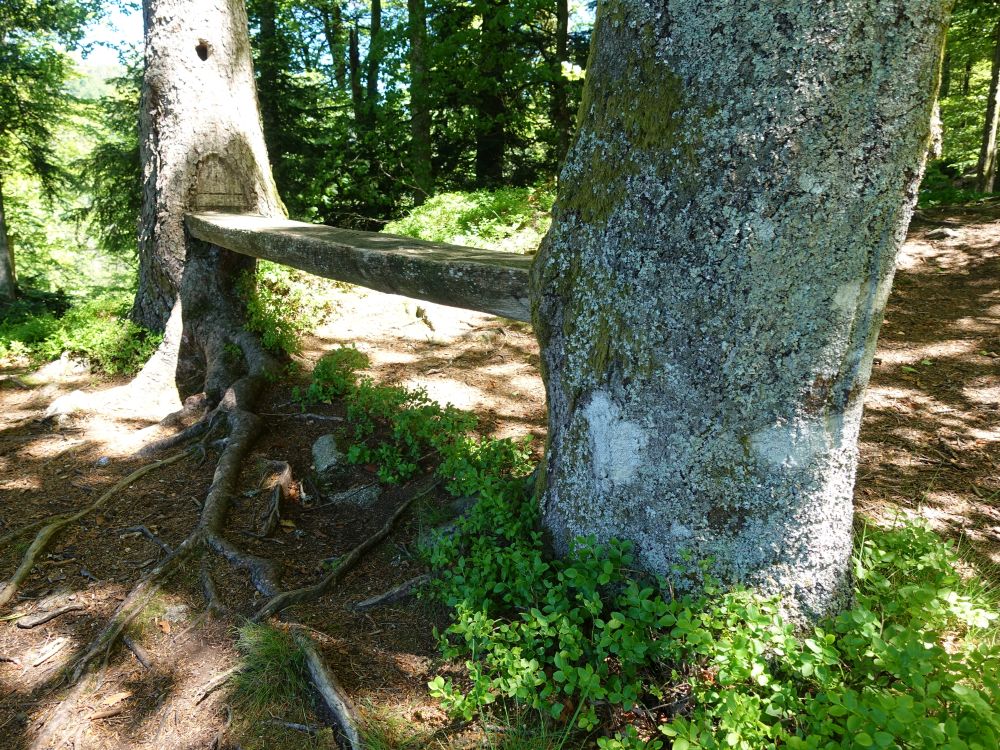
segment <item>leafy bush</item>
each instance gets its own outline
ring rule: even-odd
[[[26,365],[57,358],[65,352],[88,360],[93,368],[110,374],[130,374],[138,371],[155,350],[162,338],[136,325],[127,317],[131,304],[131,294],[126,291],[104,293],[72,305],[61,317],[51,308],[28,303],[9,307],[0,323],[0,363]]]
[[[322,322],[334,308],[327,296],[328,281],[267,261],[260,261],[256,274],[245,274],[238,281],[237,288],[246,305],[247,315],[247,329],[260,335],[263,345],[275,354],[290,356],[301,352],[300,337]]]
[[[514,698],[565,723],[570,716],[582,728],[591,730],[618,711],[658,705],[660,713],[641,739],[634,727],[598,743],[608,750],[661,747],[667,737],[675,748],[757,748],[919,747],[988,748],[997,746],[1000,728],[1000,650],[962,638],[990,625],[996,616],[980,599],[963,592],[953,550],[926,527],[906,526],[888,530],[872,529],[860,540],[855,559],[857,605],[802,637],[780,615],[778,603],[740,589],[726,591],[710,580],[702,597],[672,598],[628,572],[632,563],[628,544],[580,540],[566,558],[553,560],[544,555],[536,507],[516,481],[492,485],[469,515],[459,521],[459,533],[440,537],[428,555],[438,574],[436,594],[455,610],[455,622],[441,635],[445,656],[468,658],[470,688],[438,676],[429,687],[451,710],[467,718],[500,697]]]
[[[550,215],[555,195],[552,185],[535,188],[507,188],[469,192],[456,192],[437,194],[403,218],[385,225],[385,232],[432,241],[524,253],[534,253],[547,231],[551,220]]]
[[[338,348],[324,355],[317,363],[314,369],[310,385],[304,392],[297,388],[293,389],[292,398],[296,402],[304,405],[310,403],[331,403],[333,399],[347,395],[357,383],[357,371],[369,367],[369,357],[352,346]]]

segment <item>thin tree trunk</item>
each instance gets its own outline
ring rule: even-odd
[[[939,97],[942,100],[949,97],[951,84],[951,56],[950,52],[946,52],[943,58],[942,67],[942,73]]]
[[[475,165],[476,180],[479,187],[498,187],[502,185],[506,145],[506,106],[502,95],[504,75],[503,65],[508,43],[508,37],[503,11],[507,0],[483,0],[478,71],[477,121]]]
[[[569,17],[568,0],[556,0],[556,18],[554,76],[552,99],[552,119],[556,134],[556,154],[560,163],[567,153],[572,129],[572,121],[568,101],[568,88],[566,79],[562,72],[562,64],[568,58],[568,21]]]
[[[342,16],[339,4],[335,2],[332,6],[332,12],[323,6],[319,9],[324,33],[333,66],[333,78],[338,90],[344,90],[346,78],[346,69],[343,44],[342,40],[343,26]]]
[[[371,9],[369,47],[366,62],[367,73],[366,82],[366,110],[369,121],[369,127],[373,126],[378,105],[379,97],[378,85],[383,47],[381,24],[382,7],[381,0],[371,0]]]
[[[270,172],[257,102],[243,0],[225,0],[209,3],[192,0],[145,0],[146,58],[140,117],[140,152],[143,168],[143,198],[139,243],[140,255],[139,286],[133,312],[135,320],[155,330],[164,329],[180,288],[187,248],[183,218],[184,212],[216,210],[279,215],[284,213]]]
[[[279,71],[283,62],[278,59],[277,16],[276,0],[258,0],[260,31],[258,41],[258,55],[257,68],[259,83],[257,90],[265,141],[273,147],[275,143],[275,137],[281,127],[279,111]]]
[[[17,296],[16,280],[13,248],[9,240],[3,194],[3,187],[2,178],[0,178],[0,302],[12,302]]]
[[[417,189],[414,194],[414,205],[421,205],[433,191],[431,125],[431,116],[428,99],[426,7],[423,0],[407,0],[409,23],[409,39],[411,134],[410,164]]]
[[[359,35],[357,25],[349,32],[349,71],[352,105],[355,122],[359,124],[365,121],[365,103],[361,80],[359,42]]]
[[[994,50],[992,64],[991,81],[988,95],[980,154],[977,166],[977,188],[980,192],[993,193],[997,169],[997,136],[1000,123],[1000,103],[997,98],[1000,94],[1000,22],[997,22],[994,33]]]
[[[852,498],[861,410],[882,313],[921,177],[946,25],[942,0],[812,3],[675,0],[669,8],[653,0],[610,0],[599,8],[577,136],[562,173],[554,221],[531,270],[535,328],[540,341],[549,415],[546,472],[537,484],[543,517],[557,550],[566,551],[577,536],[632,540],[638,565],[671,578],[676,590],[697,589],[701,566],[727,582],[739,581],[785,598],[785,606],[798,617],[817,617],[836,610],[850,597]]]
[[[970,92],[971,78],[973,66],[973,61],[971,57],[968,57],[965,62],[962,80],[961,90],[962,96],[968,96]]]

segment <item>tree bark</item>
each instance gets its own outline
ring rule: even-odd
[[[508,44],[504,11],[507,0],[481,0],[482,20],[478,68],[477,120],[475,166],[476,180],[479,187],[495,188],[502,185],[506,145],[506,106],[502,95],[504,72],[503,63]]]
[[[14,301],[17,295],[16,279],[13,248],[9,240],[3,196],[3,187],[2,178],[0,178],[0,303],[6,303]]]
[[[698,588],[702,566],[726,582],[741,582],[783,597],[790,614],[818,618],[849,600],[853,484],[862,401],[896,258],[916,199],[938,80],[947,14],[942,0],[845,0],[836,4],[678,0],[666,7],[652,0],[609,0],[598,12],[577,137],[563,170],[553,225],[532,268],[533,313],[548,396],[549,444],[538,497],[555,549],[564,552],[579,535],[631,540],[642,568],[671,578],[679,591]]]
[[[992,62],[991,81],[987,101],[980,154],[977,166],[977,188],[980,192],[993,193],[997,170],[997,137],[1000,124],[1000,68],[1000,21],[994,29],[994,49]]]
[[[961,89],[962,96],[968,96],[970,92],[971,77],[973,66],[973,60],[969,56],[966,60],[963,73]]]
[[[319,6],[318,11],[321,18],[324,34],[333,65],[333,78],[338,90],[345,90],[346,70],[342,37],[343,29],[342,13],[338,2],[333,2],[330,7]]]
[[[238,0],[145,0],[143,5],[146,34],[145,70],[140,115],[140,152],[143,168],[143,197],[139,241],[139,286],[132,314],[136,321],[154,330],[164,330],[180,288],[186,250],[183,216],[186,211],[220,210],[275,215],[284,214],[269,168],[257,103],[244,2]]]
[[[431,118],[428,94],[426,7],[423,0],[407,0],[409,26],[410,99],[411,129],[410,163],[416,188],[414,195],[414,205],[421,205],[433,192]]]
[[[381,19],[382,11],[381,0],[371,0],[370,32],[368,53],[366,59],[367,76],[366,81],[366,111],[371,124],[374,120],[379,99],[378,82],[380,70],[382,53],[382,42]]]
[[[556,0],[555,60],[553,73],[554,77],[552,97],[552,119],[556,134],[555,142],[558,159],[560,163],[567,153],[572,129],[572,116],[569,108],[567,82],[562,70],[562,63],[568,59],[568,23],[569,15],[568,0]]]
[[[359,33],[356,25],[349,31],[349,50],[348,59],[352,106],[355,123],[362,123],[365,119],[365,100],[361,80],[359,40]]]
[[[939,99],[943,100],[949,97],[951,85],[951,56],[950,52],[946,52],[943,58]]]

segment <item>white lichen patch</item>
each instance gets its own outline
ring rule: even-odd
[[[628,482],[635,478],[642,464],[642,454],[649,441],[649,436],[640,425],[624,418],[621,410],[604,391],[593,393],[583,412],[588,426],[594,479],[620,484]]]

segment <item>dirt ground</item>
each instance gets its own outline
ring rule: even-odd
[[[336,746],[328,732],[316,731],[329,720],[308,705],[284,706],[284,712],[247,724],[232,714],[232,685],[205,694],[213,679],[238,663],[235,629],[262,601],[246,579],[215,562],[207,569],[227,610],[207,615],[201,566],[182,568],[128,633],[130,647],[109,650],[101,679],[74,705],[69,733],[47,739],[38,733],[68,693],[64,670],[108,620],[134,583],[194,528],[214,469],[211,451],[204,464],[192,456],[146,474],[54,539],[13,602],[0,610],[0,748],[255,748],[324,748]],[[867,399],[856,498],[857,510],[868,517],[923,516],[959,543],[991,576],[1000,564],[1000,236],[1000,207],[928,211],[916,218],[900,262]],[[337,290],[338,313],[307,342],[302,369],[339,342],[354,344],[371,356],[373,377],[426,388],[433,398],[476,412],[488,429],[502,436],[532,435],[536,453],[544,441],[544,391],[538,375],[538,349],[528,326],[473,313],[370,292]],[[444,613],[419,599],[357,613],[348,607],[423,572],[414,546],[443,497],[433,493],[414,504],[387,540],[373,549],[333,592],[312,605],[293,608],[288,617],[308,627],[328,665],[367,719],[421,730],[429,743],[457,747],[475,744],[476,728],[452,722],[427,695],[426,682],[448,668],[438,660],[432,628],[444,625]],[[132,455],[157,432],[156,422],[175,405],[134,394],[118,409],[72,410],[44,417],[52,401],[77,389],[93,391],[121,385],[96,379],[76,363],[61,360],[33,373],[0,373],[0,537],[29,523],[91,504],[116,482],[150,461]],[[308,478],[314,439],[337,428],[337,406],[315,409],[315,418],[302,418],[291,403],[292,383],[273,386],[259,407],[267,426],[244,470],[229,528],[232,539],[246,550],[279,561],[282,585],[292,587],[316,580],[330,562],[379,529],[415,486],[384,488],[371,508],[333,502],[306,481],[285,509],[280,530],[270,538],[257,537],[269,494],[259,488],[269,460],[288,461],[297,480]],[[0,547],[0,582],[12,575],[31,539],[28,533]],[[76,609],[28,630],[17,623],[62,606]],[[373,474],[358,468],[343,487],[375,485]]]

